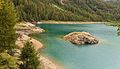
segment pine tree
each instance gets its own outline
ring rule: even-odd
[[[23,66],[22,64],[21,69],[37,69],[40,63],[39,63],[36,51],[35,50],[33,45],[29,42],[28,41],[25,45],[25,46],[22,50],[21,59],[23,62]]]
[[[16,20],[16,15],[14,7],[10,0],[0,0],[0,51],[9,50],[14,48],[15,46],[16,36],[14,27],[16,23],[17,19]]]

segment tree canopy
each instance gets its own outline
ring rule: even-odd
[[[16,36],[14,27],[16,23],[17,20],[15,10],[12,2],[8,0],[0,0],[0,51],[7,50],[9,50],[15,47]]]
[[[115,20],[120,21],[120,7],[115,6],[115,3],[111,2],[107,2],[103,0],[13,0],[14,3],[16,7],[17,13],[19,14],[20,18],[20,20],[29,21],[31,21],[36,20],[34,21],[46,20],[67,21],[117,21]]]

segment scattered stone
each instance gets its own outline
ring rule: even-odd
[[[72,43],[78,45],[91,44],[98,44],[99,40],[97,40],[97,38],[93,36],[89,33],[85,32],[71,32],[73,33],[69,33],[69,34],[64,36],[64,39],[71,42]]]

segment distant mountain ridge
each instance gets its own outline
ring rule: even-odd
[[[37,21],[44,20],[48,20],[65,21],[120,21],[120,10],[119,10],[120,8],[115,5],[113,4],[115,3],[107,3],[106,1],[100,0],[13,0],[13,2],[15,5],[17,11],[20,17],[20,20],[29,21],[33,21],[33,20]]]

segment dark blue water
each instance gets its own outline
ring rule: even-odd
[[[65,24],[42,24],[38,25],[38,26],[45,29],[46,31],[46,32],[42,34],[38,34],[34,36],[34,37],[42,42],[46,47],[42,52],[46,55],[51,57],[53,58],[62,64],[67,69],[120,69],[120,37],[118,37],[116,33],[117,33],[117,28],[111,26],[107,26],[103,24],[71,24],[73,25]],[[74,31],[83,31],[88,32],[97,37],[100,41],[100,43],[95,45],[87,45],[77,46],[69,42],[62,39],[63,36]]]

